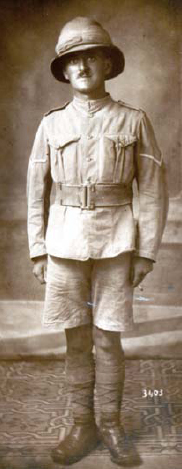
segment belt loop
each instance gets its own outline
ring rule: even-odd
[[[95,208],[95,204],[93,200],[92,193],[93,192],[95,191],[95,185],[93,184],[89,184],[85,185],[82,185],[81,188],[81,209],[84,210],[92,210]]]
[[[87,207],[87,187],[86,185],[84,186],[83,184],[82,189],[82,195],[81,208],[83,209]]]
[[[87,186],[87,209],[89,210],[93,210],[95,208],[95,204],[92,197],[92,193],[95,192],[95,184],[91,184]]]
[[[60,198],[60,205],[62,205],[62,183],[59,183],[60,193],[61,191]]]

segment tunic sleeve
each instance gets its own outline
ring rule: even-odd
[[[28,169],[27,182],[28,219],[27,221],[28,225],[28,234],[30,257],[33,258],[47,254],[46,253],[45,238],[50,202],[50,195],[52,182],[50,170],[49,146],[43,119],[37,131],[29,161]]]
[[[140,121],[138,126],[138,130],[136,150],[136,177],[138,186],[139,200],[139,215],[137,227],[137,246],[136,255],[143,257],[149,258],[155,261],[158,250],[161,242],[162,236],[166,221],[168,209],[168,193],[165,167],[160,150],[157,144],[153,128],[145,113],[141,111]]]

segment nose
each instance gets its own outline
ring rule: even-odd
[[[88,67],[87,58],[83,57],[81,57],[79,61],[79,68],[81,71],[84,70],[88,69]]]

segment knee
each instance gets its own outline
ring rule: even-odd
[[[81,326],[79,327],[72,328],[70,329],[66,329],[65,334],[66,332],[67,351],[67,355],[76,356],[84,354],[88,355],[92,353],[93,345],[92,329],[91,326]]]
[[[119,353],[119,355],[124,354],[121,344],[120,337],[120,332],[107,331],[100,329],[95,326],[94,325],[93,335],[96,352],[96,355],[102,357],[106,357],[107,355],[114,354],[114,355]]]

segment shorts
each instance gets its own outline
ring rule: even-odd
[[[112,331],[129,331],[133,330],[133,288],[130,281],[130,268],[132,256],[132,252],[128,252],[113,258],[95,259],[90,259],[83,261],[48,256],[47,281],[46,285],[45,304],[42,321],[43,326],[59,330],[76,327],[87,324],[93,324],[101,329]]]

